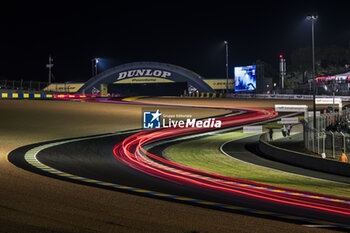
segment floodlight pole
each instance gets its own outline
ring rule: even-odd
[[[312,16],[307,16],[307,20],[311,20],[312,28],[312,53],[313,71],[313,126],[315,130],[316,128],[316,83],[315,66],[315,56],[314,39],[314,24],[318,17],[317,15],[310,15]]]
[[[98,69],[97,65],[98,63],[98,58],[95,58],[95,74],[96,76],[98,72],[97,68]]]
[[[53,60],[50,54],[49,57],[49,62],[50,63],[46,64],[46,66],[49,70],[49,74],[48,78],[49,84],[51,84],[52,78],[52,74],[51,70],[53,66],[52,61],[53,63]]]
[[[313,68],[313,102],[313,121],[314,129],[316,129],[316,95],[316,85],[315,68],[315,57],[314,40],[314,24],[316,17],[312,16],[312,50]]]
[[[98,66],[97,68],[98,58],[94,58],[91,60],[92,64],[92,77],[93,77],[98,74],[97,73],[98,71],[97,70]]]
[[[228,43],[226,40],[226,93],[228,93]]]

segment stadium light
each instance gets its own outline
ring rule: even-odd
[[[225,41],[224,42],[226,49],[226,93],[228,93],[228,43],[229,42]]]
[[[283,56],[283,54],[280,54],[279,57],[280,68],[281,84],[281,88],[284,89],[285,78],[286,72],[286,61]]]
[[[91,60],[92,64],[92,77],[96,75],[97,75],[98,71],[98,67],[97,65],[99,62],[99,58],[94,58]]]
[[[313,125],[315,130],[316,128],[316,100],[315,102],[316,94],[316,83],[315,66],[315,57],[314,40],[314,26],[315,22],[318,18],[318,16],[314,14],[313,15],[309,15],[305,18],[310,21],[311,21],[312,29],[312,54],[313,72],[313,122],[314,120]]]

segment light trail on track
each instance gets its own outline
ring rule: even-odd
[[[350,200],[337,198],[330,196],[306,192],[259,184],[254,182],[226,177],[211,173],[206,172],[183,166],[179,164],[172,162],[150,153],[144,147],[147,145],[163,140],[205,132],[211,129],[196,128],[192,127],[186,128],[173,127],[175,128],[165,128],[140,132],[131,136],[120,142],[114,147],[113,152],[116,159],[138,171],[178,184],[190,186],[194,188],[203,188],[225,193],[232,193],[282,204],[295,206],[350,216]],[[227,128],[270,119],[276,117],[277,113],[269,109],[258,109],[242,108],[237,110],[247,111],[247,114],[220,118],[222,122],[222,128]]]
[[[250,181],[226,177],[187,167],[170,161],[148,152],[145,147],[161,141],[186,136],[215,131],[215,129],[189,127],[187,128],[172,127],[143,131],[128,137],[113,147],[113,155],[117,160],[133,169],[137,170],[141,172],[167,181],[197,189],[216,191],[216,192],[227,195],[232,194],[255,199],[268,201],[268,202],[287,206],[305,208],[315,211],[320,211],[326,213],[331,213],[348,217],[350,216],[350,199],[336,197],[301,191],[277,187],[258,183]],[[279,115],[271,109],[255,108],[236,108],[204,106],[195,106],[173,105],[159,104],[159,106],[188,107],[210,108],[230,110],[238,110],[245,113],[243,114],[218,118],[222,122],[221,129],[228,129],[232,127],[245,125],[271,119]],[[95,102],[118,103],[127,103],[121,100],[88,98],[82,99],[76,98],[73,100]],[[153,105],[155,104],[126,102],[129,104]]]

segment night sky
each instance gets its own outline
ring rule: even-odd
[[[278,56],[281,52],[287,57],[296,48],[311,46],[311,24],[304,20],[307,13],[317,12],[319,16],[315,29],[316,46],[325,46],[333,44],[346,44],[350,39],[350,26],[349,9],[344,3],[333,1],[323,2],[319,1],[309,2],[288,1],[279,3],[262,1],[255,3],[251,1],[244,1],[238,4],[238,1],[223,2],[217,1],[191,3],[178,1],[171,3],[163,1],[163,3],[148,1],[141,3],[128,1],[128,4],[117,1],[96,1],[90,4],[86,1],[81,3],[65,2],[54,3],[50,1],[29,2],[15,5],[3,5],[0,9],[1,32],[0,36],[1,52],[1,61],[0,78],[47,81],[48,71],[45,66],[49,54],[53,55],[55,65],[53,72],[57,82],[74,81],[86,81],[91,75],[91,58],[96,57],[104,58],[100,64],[99,71],[121,64],[138,61],[154,61],[175,64],[192,70],[207,78],[225,78],[225,53],[223,41],[227,40],[229,44],[229,56],[230,76],[233,76],[233,67],[237,65],[248,65],[258,59],[265,60],[278,68]]]

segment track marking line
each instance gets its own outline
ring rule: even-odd
[[[253,189],[256,189],[279,193],[287,194],[295,196],[299,196],[316,199],[322,200],[335,201],[337,202],[349,204],[350,202],[350,201],[344,200],[332,199],[327,197],[321,196],[317,196],[313,194],[307,194],[282,190],[281,190],[277,188],[271,188],[263,187],[255,185],[247,184],[236,182],[235,183],[227,181],[222,181],[218,179],[207,177],[193,173],[188,173],[189,176],[192,177],[200,178],[231,184],[231,183],[237,186],[245,187],[249,187]],[[240,160],[227,154],[224,150],[223,152],[223,146],[227,143],[248,138],[253,136],[260,135],[258,134],[252,134],[254,135],[250,135],[239,138],[233,139],[224,143],[220,146],[220,151],[224,154],[230,158],[243,162],[257,166],[263,167],[265,166],[258,165]],[[148,145],[146,149],[146,151],[155,146],[157,146],[171,142],[184,140],[182,139],[185,137],[179,137],[179,138],[167,140],[161,141],[163,142],[154,143],[154,145]],[[171,167],[168,167],[162,164],[155,163],[154,161],[150,160],[149,163],[151,163],[156,166],[168,170],[172,170],[176,171],[178,170]],[[289,173],[289,172],[282,171],[277,169],[273,169],[266,167],[264,168],[266,168],[286,173]],[[196,134],[197,138],[198,137],[204,134]],[[289,174],[298,175],[300,174],[291,173]],[[317,179],[319,178],[310,177],[309,178]],[[309,177],[301,175],[299,176],[305,177]],[[148,157],[143,155],[149,159]],[[185,174],[183,173],[181,172],[181,174]],[[334,183],[338,183],[340,182],[336,182]]]
[[[313,228],[333,228],[337,226],[331,225],[323,225],[309,224],[303,224],[302,226]]]
[[[79,138],[77,139],[65,140],[53,143],[48,143],[31,149],[26,152],[24,157],[27,162],[31,165],[41,170],[57,176],[65,177],[70,179],[77,180],[81,182],[92,183],[96,185],[103,186],[111,187],[116,189],[125,190],[137,193],[144,193],[148,195],[154,196],[161,197],[174,200],[179,200],[186,203],[194,203],[199,204],[203,206],[214,207],[242,212],[250,213],[263,216],[274,217],[278,217],[286,219],[298,220],[302,222],[306,222],[311,224],[316,223],[322,223],[322,221],[314,219],[307,219],[300,217],[265,211],[247,208],[220,203],[213,202],[185,197],[169,194],[161,193],[154,191],[142,189],[96,180],[78,176],[60,171],[50,167],[44,164],[37,159],[37,154],[41,151],[49,148],[68,143],[100,138],[121,134],[122,133],[116,133],[114,134],[102,135],[98,136]],[[345,225],[333,223],[331,225],[327,222],[327,226],[339,228],[345,228],[350,229],[350,225]],[[321,224],[320,226],[325,226]]]

